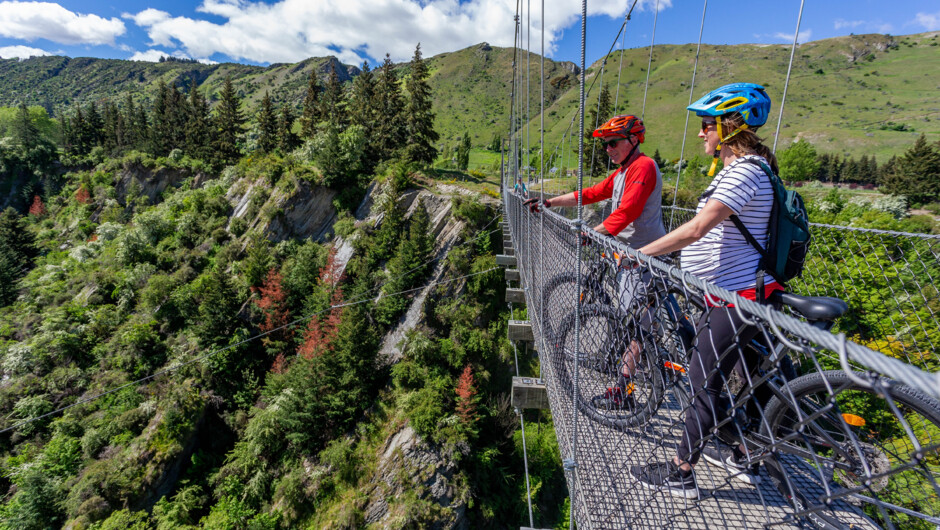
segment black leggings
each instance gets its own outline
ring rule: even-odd
[[[759,328],[745,324],[734,308],[711,308],[700,319],[696,327],[697,333],[688,368],[693,397],[691,406],[686,411],[685,428],[678,451],[679,458],[692,464],[698,462],[703,446],[702,441],[716,425],[719,397],[732,371],[737,371],[742,378],[746,377],[745,367],[756,366],[758,353],[751,348],[744,348],[757,334]]]

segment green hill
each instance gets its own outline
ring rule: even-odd
[[[856,35],[801,44],[795,57],[781,137],[782,146],[800,136],[812,142],[820,152],[875,155],[882,161],[905,150],[921,132],[932,141],[940,137],[940,106],[935,97],[940,60],[938,32],[904,36]],[[315,67],[324,80],[331,64],[336,66],[342,80],[348,82],[360,72],[356,66],[341,65],[334,57],[313,58],[294,64],[279,64],[263,67],[227,63],[214,65],[174,61],[158,63],[89,58],[39,57],[21,61],[0,59],[0,106],[12,106],[23,100],[30,105],[42,105],[55,115],[55,111],[84,101],[120,97],[128,91],[147,101],[159,80],[186,86],[194,81],[213,99],[228,74],[251,110],[268,90],[276,103],[291,102],[299,109],[310,70]],[[488,145],[496,134],[507,136],[513,50],[482,44],[428,58],[437,129],[443,142],[452,142],[468,131],[475,146]],[[681,147],[695,52],[695,45],[658,45],[654,50],[645,117],[648,124],[647,151],[659,149],[665,158],[678,158]],[[776,104],[781,100],[790,52],[789,45],[742,45],[727,46],[707,45],[702,48],[694,96],[727,82],[749,80],[765,85]],[[556,150],[576,111],[578,93],[576,65],[545,60],[546,146]],[[619,110],[640,114],[643,106],[648,47],[612,52],[603,80],[615,95],[620,84]],[[530,131],[538,131],[539,57],[529,54]],[[699,153],[693,119],[687,137],[687,157]],[[764,133],[771,140],[777,122],[778,104]],[[589,84],[600,74],[602,59],[588,68]],[[395,66],[402,76],[408,75],[408,63]],[[587,98],[590,106],[598,94],[596,86]],[[623,71],[616,72],[623,52]],[[519,67],[524,73],[526,62],[521,60]]]
[[[940,136],[940,104],[936,98],[937,80],[935,73],[940,67],[937,32],[899,37],[883,35],[860,35],[810,42],[799,47],[794,58],[779,146],[784,147],[797,138],[806,138],[821,152],[847,153],[856,156],[875,154],[882,161],[907,149],[922,132],[933,142]],[[648,129],[646,151],[660,150],[665,158],[677,158],[681,149],[696,45],[660,45],[654,49],[645,114]],[[704,45],[701,52],[694,92],[695,98],[723,84],[745,80],[765,85],[775,105],[763,134],[772,143],[778,118],[791,47],[782,45],[746,45],[724,46]],[[619,111],[642,114],[648,52],[647,48],[624,51],[622,74],[618,78],[619,50],[610,54],[603,82],[614,95],[620,83]],[[573,89],[547,108],[546,146],[553,150],[559,145],[577,108],[578,93]],[[686,137],[686,157],[701,153],[697,120],[692,115]],[[603,58],[587,69],[588,85],[601,73]],[[595,105],[600,85],[599,80],[586,100]],[[536,115],[530,125],[539,123]]]

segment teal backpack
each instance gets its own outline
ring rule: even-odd
[[[736,215],[732,215],[731,220],[748,241],[760,254],[762,258],[761,267],[782,285],[802,274],[811,239],[808,216],[802,197],[795,191],[787,190],[778,176],[774,174],[773,170],[763,162],[747,159],[745,162],[760,166],[771,182],[774,193],[774,200],[768,225],[769,239],[768,248],[764,250]]]

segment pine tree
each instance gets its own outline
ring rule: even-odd
[[[403,124],[402,114],[404,106],[400,85],[393,70],[390,57],[387,53],[376,83],[375,99],[376,121],[372,129],[372,138],[374,147],[379,159],[384,160],[391,159],[405,144],[405,130]]]
[[[405,155],[406,159],[413,162],[429,165],[436,159],[438,154],[435,144],[439,139],[439,134],[433,129],[434,114],[432,108],[431,90],[427,80],[429,76],[428,68],[422,57],[419,43],[412,58],[410,75],[406,82],[406,87],[409,94],[408,103],[405,110],[406,130],[407,139]]]
[[[458,146],[456,158],[457,158],[457,169],[464,171],[467,170],[469,163],[469,158],[471,146],[471,140],[468,132],[465,132],[462,138],[461,142]]]
[[[840,181],[846,183],[854,183],[858,181],[860,175],[858,162],[853,157],[847,156],[844,161],[844,164],[841,172]]]
[[[827,172],[830,183],[836,183],[840,181],[842,176],[842,170],[843,164],[838,154],[833,154],[830,158]]]
[[[291,152],[299,146],[300,141],[296,133],[293,132],[293,126],[295,119],[294,114],[289,104],[282,105],[278,114],[277,127],[277,146],[280,151],[285,154]]]
[[[456,412],[462,424],[473,432],[473,428],[477,418],[477,403],[479,399],[474,376],[473,377],[472,367],[468,364],[464,369],[458,381],[456,392],[457,397],[456,402]]]
[[[925,203],[940,200],[940,142],[933,144],[928,144],[923,133],[911,148],[895,161],[890,172],[885,175],[882,183],[883,191],[895,195],[905,195],[912,203]]]
[[[235,163],[240,155],[240,144],[243,134],[242,126],[245,120],[240,108],[241,102],[235,91],[230,77],[226,77],[220,95],[220,101],[217,108],[215,120],[216,140],[216,153],[217,161],[225,166]]]
[[[367,130],[371,129],[375,120],[374,98],[375,96],[375,79],[367,61],[363,61],[361,72],[353,81],[352,92],[350,97],[348,106],[350,123],[354,125],[359,125],[363,127]]]
[[[208,104],[204,96],[193,82],[189,94],[189,103],[187,107],[187,115],[185,139],[185,150],[191,157],[206,161],[210,159],[212,155],[211,118]]]
[[[40,133],[30,116],[28,108],[25,103],[21,103],[17,109],[12,128],[13,139],[23,152],[27,152],[35,148],[40,142]]]
[[[345,98],[342,86],[335,68],[336,64],[335,59],[330,66],[330,72],[328,76],[325,89],[320,100],[320,115],[323,120],[328,121],[333,125],[337,127],[340,131],[344,129],[347,123]]]
[[[157,93],[154,99],[150,112],[153,124],[150,131],[150,146],[149,151],[156,155],[167,155],[170,149],[171,133],[170,128],[172,127],[168,115],[169,113],[166,107],[169,100],[169,88],[163,80],[160,80],[157,88]]]
[[[226,271],[226,263],[219,259],[206,281],[204,287],[205,291],[198,309],[198,323],[196,327],[198,339],[203,346],[227,342],[237,320],[236,316],[239,306],[238,296],[232,281]]]
[[[818,169],[815,176],[816,180],[824,182],[829,181],[830,155],[826,153],[818,154],[817,161],[818,159]]]
[[[35,217],[40,217],[44,216],[47,212],[46,208],[42,200],[39,195],[35,195],[28,211],[28,214]]]
[[[116,106],[112,102],[108,101],[103,105],[103,120],[104,124],[103,145],[107,153],[111,153],[117,148],[119,144],[117,119],[119,115]]]
[[[86,139],[89,150],[95,146],[102,145],[104,132],[104,123],[101,115],[98,110],[97,104],[93,101],[87,105],[85,112],[85,129],[83,133]]]
[[[303,104],[302,115],[300,119],[301,123],[301,137],[304,139],[311,139],[316,134],[317,124],[321,121],[320,108],[320,100],[322,89],[319,83],[315,67],[311,70]]]
[[[589,111],[589,118],[586,118],[584,151],[585,159],[585,170],[592,176],[607,174],[609,158],[603,145],[599,139],[593,137],[593,130],[609,118],[612,114],[612,105],[608,88],[605,84],[600,91],[597,107]]]
[[[283,363],[283,356],[292,336],[292,331],[286,326],[290,321],[290,312],[286,302],[287,294],[282,286],[282,276],[276,268],[270,268],[262,286],[251,290],[257,295],[253,302],[262,312],[264,319],[259,325],[259,330],[267,335],[262,338],[262,343],[270,354],[277,356]]]
[[[277,144],[277,119],[271,99],[267,90],[261,102],[261,107],[257,116],[258,131],[257,148],[264,153],[269,153],[273,151]]]

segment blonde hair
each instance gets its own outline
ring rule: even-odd
[[[722,143],[723,147],[728,147],[736,156],[740,157],[751,153],[755,153],[766,159],[775,174],[779,174],[777,159],[770,149],[762,143],[763,139],[757,135],[757,128],[749,128],[740,131],[732,137]],[[721,117],[722,133],[726,136],[744,124],[744,120],[740,113],[735,112]]]

